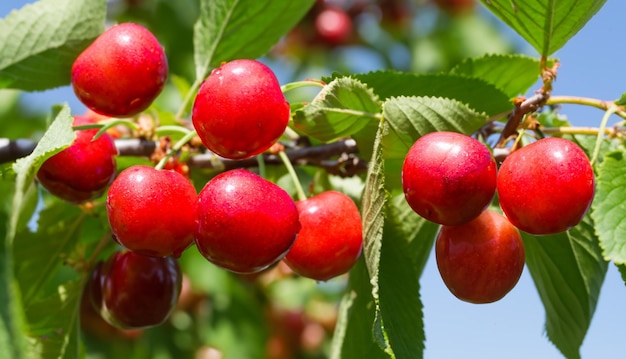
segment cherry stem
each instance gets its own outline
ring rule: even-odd
[[[601,145],[604,137],[606,126],[611,115],[615,114],[619,110],[618,106],[613,105],[606,110],[602,119],[596,140],[596,142],[592,156],[590,161],[592,166],[596,161],[599,154]]]
[[[324,88],[325,84],[324,82],[318,80],[314,80],[310,79],[308,80],[299,81],[288,83],[286,84],[281,86],[281,90],[284,94],[285,93],[292,90],[304,87],[315,87]]]
[[[284,164],[293,182],[295,187],[298,200],[302,201],[308,199],[303,189],[296,172],[289,158],[283,149],[277,153]]]
[[[256,157],[258,164],[259,175],[264,178],[266,178],[266,166],[264,157],[262,153],[260,155],[259,153]]]
[[[626,119],[626,110],[622,106],[618,106],[612,101],[607,101],[591,98],[572,96],[551,96],[546,103],[547,105],[564,104],[571,104],[582,105],[597,108],[601,110],[607,111],[610,107],[616,107],[614,113],[622,118]]]
[[[186,109],[191,102],[195,97],[196,93],[204,80],[203,78],[198,78],[191,86],[184,98],[178,111],[176,112],[175,117],[176,120],[181,120],[183,117]]]
[[[196,130],[190,131],[172,146],[172,147],[167,153],[159,162],[155,167],[155,169],[160,170],[164,167],[168,160],[177,152],[188,142],[197,135]]]

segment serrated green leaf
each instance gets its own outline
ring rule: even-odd
[[[393,97],[407,96],[436,97],[455,99],[467,105],[478,112],[483,112],[490,116],[512,110],[513,106],[509,96],[492,84],[480,79],[468,77],[456,74],[416,74],[391,71],[378,71],[370,73],[353,75],[354,78],[364,83],[369,87],[383,100]]]
[[[514,30],[531,45],[537,50],[540,55],[547,57],[557,51],[587,23],[604,4],[607,0],[527,0],[523,1],[515,0],[480,0],[488,9]]]
[[[624,264],[620,265],[616,265],[621,276],[621,278],[625,285],[626,285],[626,265],[622,265]]]
[[[85,218],[85,214],[79,207],[63,202],[57,202],[52,206],[40,211],[37,231],[33,233],[27,230],[20,233],[19,238],[14,244],[14,254],[16,278],[20,286],[25,309],[37,298],[43,287],[56,272],[63,262],[63,257],[69,255],[78,242],[81,226]]]
[[[342,336],[334,339],[333,348],[333,358],[361,358],[365,357],[380,358],[387,357],[381,349],[390,347],[384,337],[384,329],[380,327],[379,302],[378,272],[384,222],[385,206],[388,199],[387,193],[384,187],[384,164],[382,157],[381,137],[385,129],[385,122],[381,120],[379,129],[373,147],[373,154],[367,174],[361,204],[361,212],[363,223],[364,248],[362,257],[350,273],[349,297],[344,298],[343,305],[350,309],[342,308],[342,311],[350,310],[349,320],[341,324],[340,332]]]
[[[383,240],[380,258],[379,279],[379,291],[380,313],[389,342],[394,354],[398,358],[422,358],[425,338],[422,305],[420,297],[420,290],[419,279],[429,257],[437,230],[439,226],[420,217],[409,207],[404,198],[404,194],[400,192],[395,194],[388,203],[386,219],[384,225]]]
[[[12,211],[8,219],[6,234],[0,250],[0,297],[0,342],[6,342],[10,344],[4,350],[16,358],[24,357],[25,342],[23,335],[25,325],[23,311],[14,276],[13,246],[20,223],[26,223],[22,217],[24,210],[28,203],[28,193],[33,184],[33,180],[37,170],[43,161],[71,144],[76,136],[71,128],[72,118],[68,107],[64,106],[59,113],[32,153],[28,156],[20,159],[13,164],[13,169],[17,175],[15,181],[12,203]]]
[[[294,114],[294,127],[306,135],[325,142],[356,134],[370,124],[377,128],[380,117],[380,103],[372,91],[359,81],[348,77],[343,77],[334,80],[324,87],[312,101]]]
[[[443,98],[419,97],[399,97],[388,99],[383,105],[383,116],[389,124],[388,129],[382,140],[385,159],[404,158],[409,149],[418,138],[430,132],[439,131],[451,131],[469,134],[473,133],[486,123],[487,117],[474,111],[465,105],[457,101]]]
[[[594,224],[588,215],[579,225],[562,234],[538,237],[523,233],[524,242],[526,247],[526,262],[546,311],[546,332],[549,339],[561,352],[567,358],[580,358],[580,348],[591,323],[608,265],[602,258],[597,238],[594,233]]]
[[[58,287],[55,294],[44,299],[39,300],[31,305],[26,312],[27,317],[30,324],[29,329],[29,358],[79,358],[79,318],[80,300],[85,280],[74,281]]]
[[[101,0],[87,0],[78,2],[71,0],[41,0],[12,12],[6,17],[0,20],[0,88],[13,88],[31,91],[49,89],[69,84],[71,67],[75,59],[104,29],[106,10],[106,2]]]
[[[360,258],[350,272],[348,290],[341,301],[338,320],[332,340],[332,344],[330,356],[331,359],[387,359],[390,357],[375,342],[373,336],[373,324],[375,320],[376,306],[372,295],[370,278],[363,257]]]
[[[246,0],[202,0],[200,4],[200,16],[194,27],[194,44],[196,71],[197,80],[205,79],[211,68],[219,66],[221,62],[233,60],[239,58],[249,58],[254,59],[263,55],[306,14],[310,7],[314,4],[314,0],[272,0],[268,1]]]
[[[511,98],[525,94],[531,86],[535,84],[539,78],[540,74],[540,63],[537,59],[521,55],[488,55],[478,58],[468,58],[453,68],[450,73],[483,80],[493,85]]]
[[[603,250],[603,255],[606,260],[611,260],[618,264],[626,264],[626,229],[624,226],[626,223],[626,153],[623,149],[606,154],[597,171],[596,191],[592,207],[592,217],[596,224],[596,230],[600,240],[600,245]]]

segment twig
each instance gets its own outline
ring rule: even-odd
[[[331,173],[339,175],[348,176],[362,172],[367,169],[367,162],[354,155],[359,152],[356,143],[353,139],[346,139],[335,142],[316,146],[309,146],[290,148],[285,151],[290,161],[295,164],[302,165],[310,165],[325,168]],[[258,166],[258,161],[256,157],[242,160],[231,160],[223,158],[211,152],[207,152],[191,156],[187,163],[191,167],[218,170],[225,170],[237,168],[254,167]],[[11,140],[4,138],[0,138],[0,163],[7,163],[30,154],[36,146],[36,142],[22,139],[16,140]],[[116,139],[115,143],[119,156],[130,156],[149,157],[158,147],[158,142],[144,139]],[[266,164],[275,165],[282,165],[280,157],[274,154],[263,154],[263,158]]]

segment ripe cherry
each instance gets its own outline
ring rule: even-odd
[[[39,183],[51,193],[56,196],[72,203],[80,203],[100,197],[116,175],[116,160],[117,150],[112,138],[106,133],[93,142],[93,138],[99,129],[88,129],[86,130],[76,130],[76,140],[67,148],[49,158],[43,163],[38,171],[37,176]],[[74,126],[91,124],[96,123],[85,116],[75,116],[73,122]]]
[[[503,161],[498,173],[497,188],[501,208],[509,220],[518,228],[526,232],[537,235],[553,234],[565,231],[579,223],[589,209],[595,193],[595,183],[593,169],[586,154],[574,143],[565,139],[552,137],[539,140],[513,152]]]
[[[165,53],[158,41],[150,31],[140,25],[133,23],[123,23],[111,27],[102,34],[76,58],[71,71],[71,81],[75,93],[82,103],[95,112],[112,117],[120,117],[131,116],[145,110],[161,92],[166,81],[168,70],[168,65]]]
[[[406,200],[413,210],[421,216],[433,222],[445,225],[459,225],[477,217],[491,202],[495,194],[497,170],[495,160],[487,147],[478,141],[464,134],[449,132],[433,132],[423,136],[417,140],[409,150],[404,162],[402,172],[402,182]]]
[[[250,157],[265,151],[277,141],[285,130],[290,118],[290,107],[281,90],[278,80],[270,68],[260,62],[253,60],[242,59],[225,63],[213,70],[201,86],[195,99],[192,114],[192,122],[203,144],[210,150],[223,157],[231,159],[240,159]]]
[[[195,189],[191,182],[181,174],[174,171],[156,169],[148,166],[136,165],[123,170],[110,186],[107,197],[107,208],[108,218],[112,233],[120,244],[130,250],[143,255],[154,256],[171,256],[178,257],[193,241],[193,234],[195,229],[197,212],[197,197]]]
[[[254,273],[262,270],[282,259],[292,245],[300,227],[296,205],[287,192],[275,184],[247,170],[237,169],[221,173],[209,181],[198,195],[198,224],[195,234],[195,243],[201,254],[214,264],[237,273]]]
[[[436,238],[435,251],[438,269],[445,284],[452,293],[461,300],[473,303],[489,303],[497,301],[504,297],[517,283],[523,270],[525,259],[525,252],[523,242],[519,231],[503,216],[491,210],[486,210],[475,219],[459,226],[442,226]]]
[[[350,198],[344,194],[336,191],[327,191],[305,200],[295,202],[298,209],[301,227],[294,244],[285,257],[285,261],[293,271],[303,276],[321,281],[325,281],[346,272],[354,265],[362,250],[362,221],[358,208]]]
[[[172,312],[177,302],[181,289],[182,273],[176,260],[171,257],[155,257],[143,256],[130,251],[117,251],[107,261],[99,263],[94,270],[88,288],[93,305],[106,321],[119,328],[129,329],[155,326],[164,322]]]

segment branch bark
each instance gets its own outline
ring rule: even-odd
[[[345,139],[335,142],[317,146],[308,146],[286,149],[286,153],[292,163],[299,165],[309,165],[324,168],[330,173],[342,176],[351,176],[367,170],[367,162],[357,156],[358,150],[356,143],[353,139]],[[186,163],[191,167],[219,170],[227,170],[237,168],[256,167],[258,163],[255,157],[242,160],[229,160],[210,152],[194,155]],[[35,149],[36,142],[24,139],[12,140],[0,137],[0,163],[11,162],[28,155]],[[159,142],[141,139],[116,139],[115,143],[119,156],[132,156],[149,157],[159,146]],[[264,153],[263,157],[266,164],[275,165],[283,165],[278,155]]]

